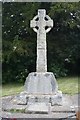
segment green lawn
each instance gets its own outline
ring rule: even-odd
[[[58,79],[57,80],[59,88],[59,91],[60,89],[63,93],[67,94],[71,94],[71,95],[75,94],[80,93],[79,84],[80,86],[80,78],[78,77],[67,77]]]
[[[78,89],[78,87],[80,83],[80,79],[77,77],[67,77],[63,78],[58,78],[57,81],[58,82],[59,90],[60,90],[64,93],[74,95],[72,94],[80,93],[80,89]],[[20,92],[23,91],[23,84],[15,84],[11,83],[13,84],[7,84],[2,86],[2,96],[12,95]]]
[[[23,84],[15,84],[17,83],[13,84],[14,83],[10,84],[7,84],[2,86],[2,96],[13,95],[22,91],[23,91]]]

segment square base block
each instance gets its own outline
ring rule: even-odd
[[[25,91],[29,94],[53,94],[57,92],[58,91],[58,87],[54,74],[51,72],[33,72],[31,73],[30,73],[26,79],[25,86],[24,87]]]

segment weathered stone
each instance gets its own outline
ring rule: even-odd
[[[38,73],[36,72],[32,72],[34,73],[30,73],[27,78],[25,84],[25,91],[27,91],[27,93],[32,94],[45,94],[43,95],[48,94],[55,94],[58,90],[58,88],[55,77],[54,77],[53,73],[49,72],[44,73],[43,71],[43,73],[39,72]]]
[[[75,118],[75,113],[65,113],[67,112],[63,113],[55,113],[57,112],[50,114],[33,114],[19,113],[14,113],[6,112],[2,112],[2,115],[0,115],[4,118],[20,118],[18,119],[22,118],[20,119],[23,120],[27,118],[29,119],[30,117],[32,119],[33,117],[34,119],[37,118],[37,120],[41,118],[43,120],[44,120],[45,117],[45,119],[48,118],[49,119],[50,118],[54,119],[52,120],[59,119],[71,120],[71,118]]]
[[[65,112],[63,113],[68,112],[68,113],[71,112],[75,112],[75,110],[74,105],[72,109],[72,107],[68,105],[69,106],[66,105],[62,106],[64,105],[60,106],[59,105],[57,106],[52,106],[52,107],[51,111],[54,112],[58,112],[56,113],[61,112]]]
[[[30,25],[33,29],[36,33],[37,31],[37,62],[36,71],[39,72],[47,72],[47,57],[46,42],[46,33],[50,31],[53,26],[53,20],[51,20],[51,18],[47,15],[46,14],[46,10],[44,9],[39,9],[38,11],[38,15],[33,18],[33,20],[31,20],[31,24]],[[48,28],[47,29],[45,28],[47,25]]]
[[[35,95],[33,96],[29,96],[28,103],[34,103],[38,102],[39,103],[43,103],[43,102],[47,104],[50,102],[50,95]]]
[[[4,110],[1,115],[2,118],[23,118],[21,119],[30,118],[48,118],[57,119],[55,118],[60,119],[58,118],[62,119],[66,118],[64,119],[69,119],[71,120],[71,118],[75,118],[76,112],[75,114],[75,110],[77,112],[75,108],[80,106],[77,106],[77,103],[72,104],[73,102],[74,98],[76,102],[78,99],[76,96],[75,98],[73,94],[73,96],[68,95],[64,95],[63,93],[63,98],[66,98],[63,100],[68,101],[66,102],[68,103],[64,102],[64,105],[60,106],[56,105],[55,106],[51,106],[50,113],[46,114],[43,112],[39,112],[35,113],[37,112],[32,112],[32,114],[28,114],[27,111],[27,105],[15,105],[10,103],[10,100],[13,99],[13,96],[10,96],[2,98],[2,110]],[[13,112],[15,111],[11,112],[4,112],[7,111],[11,111],[13,110],[20,110],[15,112],[17,113]],[[50,97],[49,95],[45,95],[45,98],[46,97]],[[29,95],[30,97],[33,96],[33,95]],[[41,96],[43,99],[44,95]],[[34,96],[35,97],[38,95],[34,95]],[[70,102],[71,100],[72,102]],[[26,110],[26,114],[25,112]],[[34,113],[36,114],[33,114]]]
[[[7,105],[3,107],[4,112],[5,111],[18,110],[25,110],[26,109],[26,105],[20,105],[8,104],[9,105],[5,104]]]
[[[31,112],[38,113],[36,112],[41,113],[48,113],[49,111],[49,105],[45,104],[47,103],[41,103],[37,102],[35,103],[30,103],[32,104],[29,103],[26,110],[24,111],[27,112]]]
[[[58,91],[55,95],[51,96],[51,105],[62,105],[63,104],[62,101],[62,92],[60,91]]]
[[[22,94],[20,94],[16,96],[10,101],[15,104],[19,104],[26,105],[28,101],[27,99],[27,95],[25,94],[26,95]]]

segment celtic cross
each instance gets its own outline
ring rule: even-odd
[[[32,21],[31,19],[30,27],[34,28],[33,29],[37,34],[37,56],[36,71],[39,72],[47,72],[47,50],[46,46],[47,48],[46,41],[46,33],[48,33],[51,29],[53,26],[53,20],[47,15],[46,14],[46,10],[44,9],[39,9],[38,11],[38,15],[36,15],[33,19]]]

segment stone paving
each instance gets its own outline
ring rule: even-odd
[[[72,96],[68,95],[65,95],[64,93],[63,97],[65,102],[64,101],[63,106],[52,106],[50,111],[49,111],[47,115],[45,112],[43,113],[38,112],[40,113],[33,113],[35,112],[30,113],[30,114],[26,112],[27,105],[17,105],[13,104],[13,106],[10,102],[11,99],[15,97],[14,96],[10,96],[4,97],[2,99],[2,108],[3,112],[2,110],[2,116],[0,117],[5,118],[53,118],[57,119],[55,118],[61,119],[61,118],[63,119],[68,118],[66,119],[71,118],[76,118],[76,111],[78,111],[78,100],[80,96],[80,95],[78,96],[77,94]],[[16,112],[15,111],[11,111],[9,110],[14,110],[15,108]],[[21,113],[22,112],[24,113]]]

